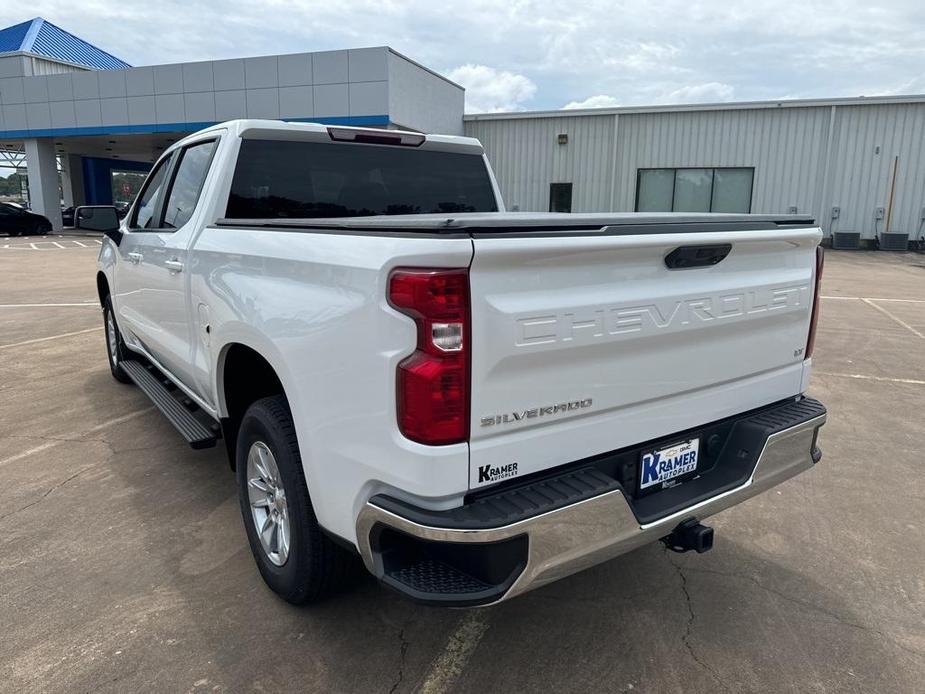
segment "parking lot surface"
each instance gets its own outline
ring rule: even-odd
[[[361,575],[340,596],[301,610],[280,601],[264,586],[251,559],[237,505],[235,484],[221,448],[197,452],[190,449],[136,388],[119,384],[109,376],[94,280],[97,240],[75,236],[51,246],[40,239],[0,240],[0,692],[256,691],[381,692],[724,692],[925,692],[925,342],[925,255],[830,251],[826,258],[822,312],[810,394],[826,403],[830,417],[819,438],[825,457],[815,469],[713,518],[716,548],[705,555],[672,554],[655,544],[491,609],[450,611],[413,605]]]

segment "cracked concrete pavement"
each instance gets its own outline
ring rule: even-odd
[[[691,596],[687,584],[687,578],[681,566],[677,563],[671,560],[669,552],[666,547],[665,551],[670,563],[675,567],[681,582],[680,586],[688,613],[688,619],[681,639],[687,651],[692,659],[704,670],[709,673],[723,691],[730,691],[725,683],[716,673],[710,665],[699,658],[691,642],[692,633],[694,622],[696,617],[694,611],[691,600]]]
[[[410,604],[361,575],[340,595],[312,608],[296,609],[278,600],[264,587],[248,553],[231,476],[221,450],[191,451],[136,389],[113,382],[107,368],[98,309],[93,306],[14,306],[18,304],[93,304],[95,251],[73,247],[52,253],[0,248],[0,692],[253,691],[383,692],[627,691],[640,692],[925,692],[925,486],[921,450],[925,394],[925,317],[925,255],[830,252],[827,257],[822,316],[811,393],[829,406],[830,418],[819,439],[825,456],[817,468],[712,519],[717,546],[706,555],[674,555],[655,544],[493,608],[476,611],[447,611]]]

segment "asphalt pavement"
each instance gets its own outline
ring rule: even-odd
[[[565,692],[925,692],[925,455],[925,255],[876,252],[829,252],[826,261],[822,313],[810,394],[826,403],[830,417],[819,438],[825,456],[815,469],[713,518],[715,549],[703,555],[676,555],[655,544],[490,609],[445,610],[414,605],[360,574],[341,594],[310,608],[293,608],[264,587],[249,553],[237,504],[235,484],[222,450],[191,451],[136,388],[115,383],[108,372],[94,278],[97,243],[75,237],[0,241],[0,692]]]

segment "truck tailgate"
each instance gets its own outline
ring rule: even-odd
[[[470,487],[480,487],[678,432],[799,394],[804,380],[804,354],[812,309],[815,251],[822,234],[817,227],[782,227],[769,229],[646,233],[636,229],[611,233],[473,233],[474,255],[470,271],[472,324]],[[731,247],[722,259],[701,266],[669,268],[665,258],[679,247],[691,250],[685,257],[720,258],[727,243]]]

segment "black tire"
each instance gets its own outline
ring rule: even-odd
[[[50,232],[52,228],[50,223],[46,222],[37,222],[34,226],[32,232],[35,235],[46,235]]]
[[[104,301],[103,309],[104,331],[104,338],[106,342],[107,357],[113,377],[119,382],[127,384],[132,382],[120,365],[125,361],[126,348],[117,324],[110,297],[107,295]],[[109,329],[111,319],[115,342],[115,347],[112,343],[112,334]]]
[[[291,412],[284,396],[274,396],[259,400],[250,406],[243,417],[237,438],[236,455],[236,470],[241,511],[251,550],[263,579],[272,590],[289,603],[299,605],[315,601],[328,595],[345,582],[356,563],[356,558],[329,538],[320,528],[308,492]],[[262,442],[272,453],[285,494],[289,527],[289,541],[288,556],[281,566],[273,562],[261,543],[251,506],[248,488],[248,456],[253,445]]]

